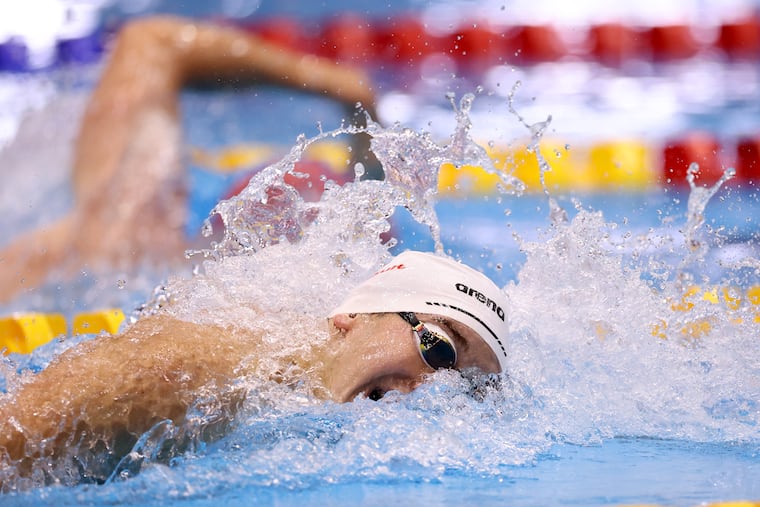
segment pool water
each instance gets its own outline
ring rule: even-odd
[[[35,488],[3,498],[8,505],[36,502],[78,505],[214,504],[378,503],[393,500],[423,504],[535,505],[544,503],[598,505],[644,502],[678,505],[735,498],[757,498],[759,397],[755,307],[747,301],[736,311],[697,298],[688,312],[670,310],[680,293],[678,276],[695,268],[700,276],[693,281],[751,287],[758,275],[731,264],[757,256],[746,222],[725,212],[726,201],[750,214],[756,204],[749,194],[728,189],[706,215],[715,230],[731,231],[730,241],[699,231],[708,248],[688,265],[677,265],[690,252],[684,237],[687,195],[675,198],[664,193],[629,196],[625,205],[610,196],[551,200],[544,196],[474,196],[467,200],[443,200],[436,205],[443,247],[493,275],[505,287],[512,303],[509,372],[503,379],[483,383],[451,372],[438,372],[431,383],[404,397],[391,393],[379,402],[361,400],[345,405],[318,402],[302,391],[247,378],[242,380],[248,396],[232,431],[218,442],[204,443],[167,464],[151,461],[152,452],[176,430],[169,425],[154,428],[104,485]],[[299,243],[272,245],[257,252],[231,256],[224,265],[207,264],[203,291],[219,290],[218,319],[243,319],[234,298],[253,299],[276,279],[283,287],[266,293],[275,302],[298,286],[308,304],[301,310],[318,316],[325,292],[336,292],[330,273],[314,273],[305,255],[320,257],[337,249],[358,260],[384,255],[372,227],[357,239],[342,235],[345,217],[359,217],[367,201],[385,210],[399,195],[370,183],[350,185],[321,201],[323,217],[342,209]],[[391,224],[401,247],[434,248],[434,235],[399,208]],[[374,135],[383,143],[413,151],[425,148],[430,161],[450,149],[429,147],[425,137],[402,130],[379,130]],[[14,381],[13,369],[38,369],[76,339],[45,346],[30,356],[6,360],[6,378]],[[417,216],[435,222],[423,200],[406,204]],[[683,333],[690,322],[709,322],[708,332],[696,336]],[[192,320],[199,309],[191,298],[176,311]],[[191,419],[200,425],[214,414],[201,404]],[[195,285],[177,282],[177,300]],[[592,210],[607,205],[615,222]],[[255,176],[245,195],[260,192]],[[662,337],[651,331],[656,323],[665,323]],[[241,212],[236,206],[222,206],[221,214]],[[567,220],[557,219],[557,206],[566,209]],[[420,182],[433,166],[421,167]],[[411,186],[406,190],[418,196],[422,188]],[[304,286],[298,281],[309,278],[319,282]],[[281,265],[288,265],[288,278],[282,278]]]
[[[692,505],[738,497],[757,498],[758,490],[755,479],[759,470],[757,450],[738,445],[701,444],[677,441],[625,438],[618,438],[597,446],[557,446],[529,465],[502,467],[498,476],[482,475],[452,471],[434,478],[401,476],[395,478],[373,479],[358,477],[338,483],[325,483],[323,476],[297,485],[273,484],[254,480],[251,473],[245,481],[237,475],[235,485],[225,483],[222,472],[229,471],[225,465],[231,460],[228,456],[220,464],[213,456],[204,458],[215,468],[202,475],[187,474],[195,483],[182,485],[162,471],[148,470],[132,481],[129,487],[123,484],[79,488],[73,491],[39,491],[20,498],[9,497],[7,505],[27,505],[34,503],[65,505],[174,505],[208,506],[222,504],[234,506],[255,505],[355,505],[380,506],[389,504],[448,506],[463,505],[610,505],[631,504]]]
[[[489,273],[506,291],[512,303],[509,371],[503,379],[475,380],[450,372],[437,372],[431,382],[406,397],[391,393],[378,403],[361,399],[343,406],[315,401],[301,385],[291,389],[250,378],[240,379],[248,396],[229,434],[215,442],[202,444],[168,464],[152,461],[152,452],[175,431],[168,425],[155,428],[104,484],[38,487],[2,497],[2,505],[271,505],[324,504],[505,505],[615,505],[637,503],[686,506],[731,499],[760,499],[760,347],[756,306],[746,292],[758,284],[757,241],[758,199],[753,190],[726,186],[702,206],[706,222],[690,233],[689,191],[655,190],[630,194],[494,195],[437,200],[433,218],[422,185],[403,188],[419,199],[407,206],[428,223],[418,224],[402,206],[387,205],[396,210],[390,222],[375,220],[353,240],[340,233],[350,217],[362,218],[359,203],[368,202],[380,209],[398,196],[387,188],[358,185],[326,197],[319,232],[293,245],[279,244],[230,258],[223,268],[208,264],[201,288],[229,303],[218,308],[220,318],[244,318],[230,301],[260,295],[260,287],[279,279],[283,286],[274,299],[295,287],[303,292],[307,314],[318,317],[328,287],[338,293],[356,280],[334,281],[329,273],[313,273],[306,257],[324,261],[340,248],[358,265],[377,266],[387,253],[374,238],[387,224],[399,242],[392,249],[436,247],[429,225],[440,224],[440,243],[447,252]],[[313,119],[338,114],[329,104],[302,97],[297,103],[308,113],[293,120],[295,132],[274,132],[244,114],[226,124],[226,114],[260,107],[263,100],[274,112],[292,109],[291,96],[273,91],[256,95],[188,93],[184,98],[189,145],[212,148],[254,139],[289,147],[298,132],[316,135]],[[150,288],[160,280],[153,272],[144,280],[128,279],[129,292],[116,287],[114,274],[99,284],[58,288],[53,299],[82,305],[111,300],[127,308],[151,297]],[[526,129],[507,113],[503,97],[487,96],[472,107],[473,135],[507,138]],[[443,145],[459,123],[446,99],[417,101],[422,111],[408,123],[424,124]],[[30,355],[3,359],[3,380],[15,383],[18,370],[43,368],[53,356],[87,337],[52,343]],[[424,145],[423,136],[383,129],[376,133],[384,145],[432,157],[452,152]],[[62,111],[75,118],[81,106],[77,89],[53,95],[41,117],[51,122]],[[717,304],[700,296],[713,287],[728,288],[743,296],[741,306],[733,308],[719,295]],[[67,175],[61,167],[38,192],[58,196],[60,210],[71,204],[57,186]],[[214,416],[201,403],[191,415],[196,424]],[[54,159],[68,140],[38,150]],[[192,319],[197,309],[191,301],[178,309]],[[683,299],[686,286],[698,287],[697,297]],[[260,190],[255,179],[246,196],[253,200]],[[10,207],[10,216],[28,217],[26,210]],[[533,120],[540,121],[551,112],[550,106]],[[178,295],[191,289],[177,281]],[[236,208],[223,206],[221,212],[235,215]],[[432,167],[421,167],[421,176],[429,176]],[[540,85],[533,93],[542,102]]]

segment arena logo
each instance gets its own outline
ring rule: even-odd
[[[456,283],[455,286],[457,290],[474,298],[485,305],[497,314],[499,318],[503,321],[505,320],[505,312],[496,302],[487,297],[481,292],[462,283]]]

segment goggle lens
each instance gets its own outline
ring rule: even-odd
[[[411,325],[418,342],[421,356],[425,363],[435,370],[446,368],[452,368],[456,363],[457,354],[456,349],[451,339],[444,330],[434,324],[422,324],[413,312],[400,312],[399,314],[405,321]]]

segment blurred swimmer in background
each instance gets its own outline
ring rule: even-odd
[[[182,156],[178,95],[183,86],[196,83],[239,86],[264,82],[323,95],[341,102],[358,123],[365,118],[355,110],[358,103],[372,116],[374,97],[368,77],[361,71],[323,58],[282,48],[236,28],[171,17],[135,19],[121,29],[99,81],[90,98],[76,143],[72,171],[75,204],[71,212],[50,225],[21,234],[0,252],[0,303],[10,301],[21,292],[30,290],[46,282],[52,270],[63,276],[88,268],[106,267],[122,269],[144,262],[163,264],[180,261],[188,245],[184,232],[187,204]],[[358,160],[367,153],[368,137],[356,136],[359,140],[353,151]]]

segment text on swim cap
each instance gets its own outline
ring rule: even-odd
[[[469,287],[462,283],[457,283],[455,286],[457,290],[474,298],[485,305],[497,314],[497,315],[503,322],[505,319],[505,314],[503,309],[494,301],[475,289]]]
[[[376,272],[373,276],[381,274],[387,272],[397,270],[405,269],[407,267],[402,263],[398,264],[396,264],[384,267],[384,268]]]

